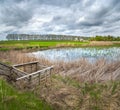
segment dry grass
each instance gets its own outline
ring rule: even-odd
[[[120,78],[120,61],[117,61],[109,63],[102,59],[97,61],[97,62],[93,64],[89,63],[84,59],[79,61],[68,63],[70,64],[64,63],[59,64],[57,71],[58,70],[62,72],[59,72],[60,74],[70,76],[80,81],[81,82],[101,82],[111,80],[119,80]]]
[[[28,62],[35,61],[37,60],[38,61],[43,65],[47,65],[48,66],[53,65],[55,66],[54,71],[54,73],[59,74],[63,76],[69,76],[74,78],[75,79],[79,80],[81,82],[100,82],[110,80],[119,80],[120,78],[120,61],[109,62],[109,63],[103,59],[99,60],[92,64],[90,63],[85,59],[81,59],[77,61],[71,62],[68,63],[68,62],[61,61],[57,62],[51,62],[43,58],[41,58],[37,59],[33,56],[30,57],[26,55],[26,54],[19,51],[11,51],[9,52],[0,52],[0,57],[3,62],[7,62],[12,64],[16,64]]]
[[[110,46],[114,44],[113,42],[109,41],[91,41],[89,45],[88,43],[88,46]]]
[[[61,44],[57,44],[56,47],[74,47],[75,45],[76,44],[68,43],[63,43]]]
[[[49,61],[44,59],[44,58],[37,59],[33,57],[29,57],[24,54],[25,53],[15,51],[12,51],[8,52],[0,52],[0,56],[1,60],[5,62],[9,62],[12,64],[16,64],[25,62],[34,61],[38,60],[41,64],[46,65],[55,65],[54,72],[53,70],[54,75],[53,76],[52,85],[51,85],[44,87],[37,87],[35,93],[36,93],[41,97],[52,105],[53,105],[56,110],[120,110],[120,61],[109,62],[109,63],[102,59],[92,64],[90,63],[85,59],[80,59],[82,60],[66,63],[68,62],[49,62]]]

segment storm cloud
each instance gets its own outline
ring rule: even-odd
[[[39,34],[62,34],[75,35],[84,36],[103,35],[110,35],[119,36],[120,34],[120,0],[107,0],[109,1],[103,0],[0,0],[0,39],[3,39],[6,34],[13,33],[18,33]]]

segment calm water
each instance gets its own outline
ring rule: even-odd
[[[33,55],[38,58],[43,57],[49,60],[53,61],[57,60],[56,61],[60,60],[69,61],[77,60],[81,58],[85,58],[89,60],[90,61],[97,61],[95,60],[103,58],[109,61],[115,60],[119,60],[118,59],[120,60],[120,49],[119,47],[113,47],[111,48],[104,48],[100,49],[94,48],[69,48],[53,49],[41,51],[39,51],[31,53]]]

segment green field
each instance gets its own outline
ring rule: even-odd
[[[90,43],[87,41],[88,42],[73,41],[35,41],[31,40],[33,41],[0,41],[0,50],[4,50],[2,51],[7,50],[14,49],[15,50],[28,49],[43,48],[58,47],[62,47],[66,46],[64,47],[69,46],[80,46]]]

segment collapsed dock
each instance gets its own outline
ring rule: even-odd
[[[48,66],[50,67],[41,64],[37,61],[33,61],[35,62],[30,62],[19,64],[14,65],[10,66],[4,63],[0,62],[0,75],[5,76],[9,82],[10,82],[14,85],[19,88],[27,88],[34,89],[36,86],[41,85],[46,85],[48,83],[50,84],[52,81],[52,76],[51,78],[52,71],[54,66]]]

